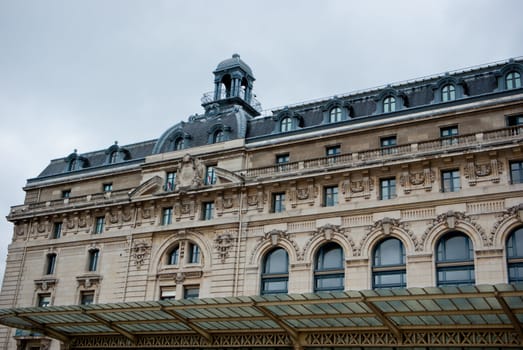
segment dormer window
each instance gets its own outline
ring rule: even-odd
[[[292,121],[293,120],[289,117],[286,117],[282,119],[280,123],[280,131],[283,132],[287,132],[293,130]]]
[[[441,101],[443,102],[452,101],[456,99],[456,91],[455,86],[451,84],[446,84],[448,85],[444,85],[441,90]]]
[[[175,139],[173,147],[173,150],[181,150],[185,148],[184,142],[184,138],[183,137],[179,137]]]
[[[339,107],[335,107],[331,109],[329,115],[329,122],[332,123],[338,122],[342,121],[342,109]]]
[[[506,89],[509,90],[519,88],[521,88],[521,75],[520,73],[516,71],[512,71],[506,75],[505,81],[506,83]]]
[[[117,162],[118,156],[118,152],[116,151],[112,151],[114,152],[111,152],[109,159],[109,163],[112,164]]]
[[[72,159],[69,163],[68,167],[68,171],[73,171],[75,170],[77,165],[77,161],[76,159]]]
[[[225,141],[225,136],[223,130],[219,130],[215,132],[213,136],[213,143],[217,143]]]
[[[388,113],[396,111],[396,98],[392,96],[387,96],[383,101],[383,111],[384,113]]]

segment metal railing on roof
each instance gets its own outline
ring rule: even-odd
[[[250,97],[251,98],[247,98],[245,91],[241,90],[239,95],[235,96],[226,93],[226,91],[221,91],[219,99],[225,99],[229,98],[238,97],[249,104],[250,106],[254,108],[257,112],[262,113],[263,110],[261,104],[255,97],[252,93]],[[207,104],[215,101],[214,91],[204,93],[201,99],[201,104]]]

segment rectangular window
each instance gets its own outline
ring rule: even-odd
[[[173,209],[171,208],[163,208],[162,213],[162,219],[161,224],[164,225],[169,225],[172,223],[172,219]]]
[[[80,304],[83,305],[89,305],[94,303],[94,291],[82,291],[80,294]]]
[[[56,254],[49,254],[47,255],[46,268],[46,273],[47,275],[51,275],[54,274],[55,270],[56,262]]]
[[[441,175],[442,181],[442,191],[445,192],[456,192],[460,190],[460,175],[459,170],[453,169],[455,170],[448,170],[442,171]]]
[[[176,177],[176,172],[167,172],[166,176],[165,185],[165,190],[168,191],[172,191],[175,189]]]
[[[336,156],[337,154],[338,156],[341,152],[341,147],[338,145],[334,146],[331,146],[326,148],[326,156],[330,158],[328,158],[328,163],[331,164],[335,163],[338,159]]]
[[[396,153],[396,149],[394,148],[397,144],[396,136],[389,136],[387,137],[383,137],[380,139],[380,143],[382,150],[382,154],[385,155],[389,154]]]
[[[458,144],[458,140],[457,136],[459,135],[457,126],[451,126],[449,127],[445,127],[440,129],[440,135],[442,140],[441,143],[444,146],[453,145]]]
[[[95,234],[99,234],[103,233],[105,221],[105,217],[103,216],[96,218],[96,223],[94,232]]]
[[[103,184],[102,189],[103,187],[103,192],[111,192],[112,190],[112,183],[107,183]]]
[[[516,126],[523,125],[523,115],[516,115],[514,116],[508,116],[507,119],[507,126]]]
[[[53,228],[53,234],[52,238],[55,239],[57,239],[61,237],[62,226],[62,222],[55,222]]]
[[[50,305],[51,303],[51,294],[38,294],[38,306],[41,307],[46,307]]]
[[[216,183],[216,175],[214,166],[207,166],[206,171],[205,181],[205,185],[212,185]]]
[[[288,165],[285,164],[289,163],[289,154],[287,153],[285,154],[276,155],[276,163],[278,166],[277,171],[284,171],[288,170]]]
[[[272,194],[272,212],[276,213],[285,211],[285,193],[276,193]]]
[[[192,264],[196,264],[200,262],[200,250],[198,245],[196,244],[190,243],[188,247],[189,248],[188,263]]]
[[[185,286],[184,289],[184,299],[190,299],[199,298],[199,286]]]
[[[324,206],[336,206],[338,203],[338,188],[339,187],[335,186],[324,187]]]
[[[209,220],[213,219],[214,211],[214,202],[206,202],[202,204],[202,220]]]
[[[387,179],[381,179],[380,182],[380,199],[383,200],[388,200],[396,197],[396,179],[394,178],[389,178]]]
[[[61,197],[65,199],[66,198],[70,198],[71,192],[71,190],[63,190],[61,196]]]
[[[160,300],[175,300],[176,298],[176,287],[162,287],[160,293]]]
[[[96,250],[90,250],[89,252],[88,271],[93,272],[97,270],[97,267],[99,255],[99,250],[95,249]]]
[[[510,162],[510,169],[511,183],[514,184],[519,183],[523,183],[523,161],[512,161],[514,162]]]

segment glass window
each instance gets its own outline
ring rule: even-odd
[[[212,185],[216,183],[216,175],[214,166],[207,166],[206,171],[205,181],[205,185]]]
[[[392,199],[396,197],[396,179],[394,178],[390,178],[386,179],[381,179],[380,182],[380,199],[383,200],[387,200]]]
[[[474,270],[474,255],[472,243],[469,237],[462,233],[458,232],[451,232],[442,237],[438,243],[437,247],[436,256],[437,282],[438,286],[449,285],[459,286],[460,285],[470,285],[475,283]]]
[[[112,163],[116,163],[118,159],[118,152],[116,151],[112,151],[114,152],[111,152],[109,159],[109,163],[112,164]]]
[[[508,277],[509,283],[518,283],[523,282],[523,228],[519,228],[512,232],[509,236],[507,240],[506,246],[507,252],[507,257]]]
[[[338,187],[336,186],[329,186],[324,188],[324,206],[336,206],[338,203]]]
[[[47,255],[46,268],[46,273],[47,275],[51,275],[54,274],[55,270],[56,260],[56,254],[52,253]]]
[[[182,137],[178,137],[174,142],[173,149],[176,150],[181,150],[185,148],[184,138]]]
[[[455,100],[456,96],[455,92],[455,86],[451,84],[446,84],[448,85],[444,85],[441,90],[441,101],[444,102],[451,101]]]
[[[162,288],[160,294],[160,300],[175,300],[176,298],[176,287],[164,287],[166,288]]]
[[[206,202],[202,204],[202,220],[209,220],[213,219],[214,211],[214,202]]]
[[[111,192],[112,190],[112,183],[105,183],[107,184],[103,184],[103,192]]]
[[[508,116],[507,119],[507,125],[510,126],[518,126],[523,125],[523,115],[515,115],[511,116]]]
[[[339,158],[335,156],[338,155],[341,153],[341,147],[338,145],[335,146],[330,146],[326,148],[326,156],[330,158],[328,158],[328,163],[331,164],[335,164],[338,159]]]
[[[441,175],[442,181],[442,191],[445,192],[456,192],[460,191],[461,187],[460,186],[460,174],[459,170],[444,170],[446,171],[442,171]]]
[[[105,217],[103,216],[96,218],[95,229],[94,233],[96,234],[100,234],[103,233],[105,221]]]
[[[272,212],[276,213],[285,211],[285,193],[273,193],[272,196]]]
[[[98,249],[94,249],[89,251],[88,271],[93,272],[97,270],[98,261],[99,255],[99,251]]]
[[[94,291],[82,291],[80,295],[80,304],[83,305],[89,305],[94,303]]]
[[[53,228],[53,234],[52,238],[57,239],[61,237],[62,226],[62,222],[55,222]]]
[[[314,291],[327,291],[344,290],[344,257],[343,250],[337,243],[330,242],[320,247],[316,256],[314,276]]]
[[[70,198],[71,192],[71,190],[63,190],[62,193],[62,198]]]
[[[173,191],[175,188],[176,181],[176,177],[177,173],[175,172],[167,172],[166,174],[165,185],[164,187],[166,191]]]
[[[507,90],[519,88],[521,87],[521,76],[519,72],[514,72],[511,72],[506,75],[506,88]]]
[[[283,132],[287,132],[292,130],[293,129],[293,125],[292,118],[288,117],[284,117],[280,122],[280,131]]]
[[[190,299],[199,298],[199,286],[184,286],[184,299]]]
[[[177,245],[171,250],[168,256],[168,264],[171,265],[178,265],[179,259],[179,254],[180,248],[179,250],[179,245]]]
[[[213,143],[216,143],[225,141],[225,136],[223,131],[221,130],[219,130],[215,132],[213,136]]]
[[[282,248],[276,248],[267,254],[263,263],[261,282],[261,294],[287,293],[288,277],[288,253]]]
[[[398,238],[387,238],[379,243],[374,250],[373,263],[373,288],[401,288],[406,287],[406,266],[405,249],[403,244]]]
[[[50,305],[51,303],[51,294],[38,294],[38,306],[41,307],[46,307]]]
[[[442,140],[441,143],[443,146],[452,145],[458,144],[458,140],[457,136],[459,135],[457,126],[451,126],[449,127],[444,127],[440,129],[440,135]]]
[[[200,250],[198,245],[193,243],[189,243],[188,248],[188,254],[189,252],[188,259],[188,263],[195,264],[200,262]]]
[[[170,206],[169,208],[163,208],[162,213],[162,225],[170,225],[172,222],[172,218],[173,210]]]
[[[390,97],[386,97],[383,101],[383,112],[385,113],[394,112],[396,109],[396,98],[392,96],[388,96]]]
[[[288,163],[289,161],[289,153],[285,154],[276,155],[276,164],[281,164]]]
[[[331,109],[329,115],[329,122],[331,123],[338,122],[342,121],[342,109],[339,107],[335,107]]]
[[[523,161],[513,161],[511,162],[510,163],[510,170],[511,182],[512,184],[523,183]]]
[[[397,145],[397,141],[396,136],[390,136],[386,137],[382,137],[380,140],[380,144],[382,149],[382,154],[385,155],[389,154],[396,153],[396,149],[395,146]]]

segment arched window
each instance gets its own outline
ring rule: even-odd
[[[180,253],[179,245],[177,245],[169,252],[168,257],[168,264],[171,265],[178,265],[179,261],[179,251]]]
[[[280,122],[280,131],[283,132],[287,132],[292,130],[293,129],[293,125],[292,118],[288,117],[284,117]]]
[[[75,159],[71,159],[71,161],[69,163],[68,167],[68,171],[72,171],[76,170],[77,162],[77,160]]]
[[[396,109],[396,98],[392,96],[387,96],[383,101],[383,112],[385,113],[394,112]]]
[[[442,237],[437,244],[436,254],[437,286],[452,285],[456,286],[463,285],[470,285],[475,283],[474,268],[474,255],[472,242],[468,236],[460,232],[450,232]]]
[[[181,150],[185,148],[184,145],[184,139],[183,137],[179,137],[175,139],[173,147],[173,150]]]
[[[444,85],[441,90],[441,101],[444,102],[448,101],[452,101],[456,99],[456,91],[455,86],[451,84],[446,84],[448,85]]]
[[[401,288],[406,287],[406,266],[405,249],[403,244],[398,238],[387,238],[379,243],[374,250],[373,261],[373,288]]]
[[[261,278],[261,294],[266,294],[287,293],[288,289],[287,287],[288,283],[288,255],[284,248],[276,248],[267,254],[264,260]]]
[[[213,138],[213,143],[216,143],[225,141],[225,136],[223,130],[218,130],[214,133]]]
[[[519,88],[521,87],[521,76],[519,72],[513,71],[506,75],[505,82],[506,80],[506,88],[507,90]]]
[[[188,253],[187,262],[191,264],[196,264],[200,262],[200,249],[198,245],[193,243],[189,243],[188,246]]]
[[[523,282],[523,228],[519,228],[510,234],[507,240],[506,246],[507,252],[507,256],[508,278],[510,283],[514,283]]]
[[[329,291],[344,290],[344,258],[343,249],[338,244],[330,242],[320,247],[316,257],[314,275],[314,291]]]
[[[109,157],[109,163],[112,164],[117,162],[118,157],[118,153],[117,151],[113,151],[113,153],[112,151]]]
[[[329,122],[331,123],[338,122],[342,121],[342,109],[339,107],[335,107],[331,109],[329,113]]]

